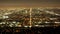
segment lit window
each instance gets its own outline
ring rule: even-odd
[[[23,27],[27,27],[29,26],[25,26]]]
[[[12,22],[15,23],[17,22]]]
[[[33,26],[28,26],[31,27]]]
[[[48,23],[50,22],[46,22],[44,23]]]
[[[11,27],[13,27],[13,24],[8,25]]]
[[[18,25],[18,27],[21,27],[21,25]]]
[[[42,22],[37,22],[40,23]]]
[[[27,14],[27,9],[26,12]]]
[[[3,16],[3,18],[10,18],[7,16]]]
[[[2,24],[1,22],[0,24]]]
[[[5,24],[5,22],[2,22],[2,24]]]
[[[40,25],[36,25],[34,26],[38,26]]]
[[[54,22],[56,23],[60,23],[60,22]]]

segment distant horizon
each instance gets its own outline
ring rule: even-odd
[[[0,8],[6,7],[5,8],[9,7],[13,8],[11,7],[60,7],[60,0],[0,0]]]

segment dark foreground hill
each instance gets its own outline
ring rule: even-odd
[[[35,27],[29,28],[19,27],[21,28],[17,27],[8,27],[4,28],[0,28],[0,34],[59,34],[60,30],[60,27],[55,27],[57,28],[51,27]]]

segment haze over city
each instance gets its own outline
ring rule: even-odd
[[[60,0],[0,0],[0,7],[60,7]]]

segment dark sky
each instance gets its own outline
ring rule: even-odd
[[[60,0],[0,0],[0,7],[8,7],[6,6],[10,7],[8,6],[20,7],[60,7]]]

